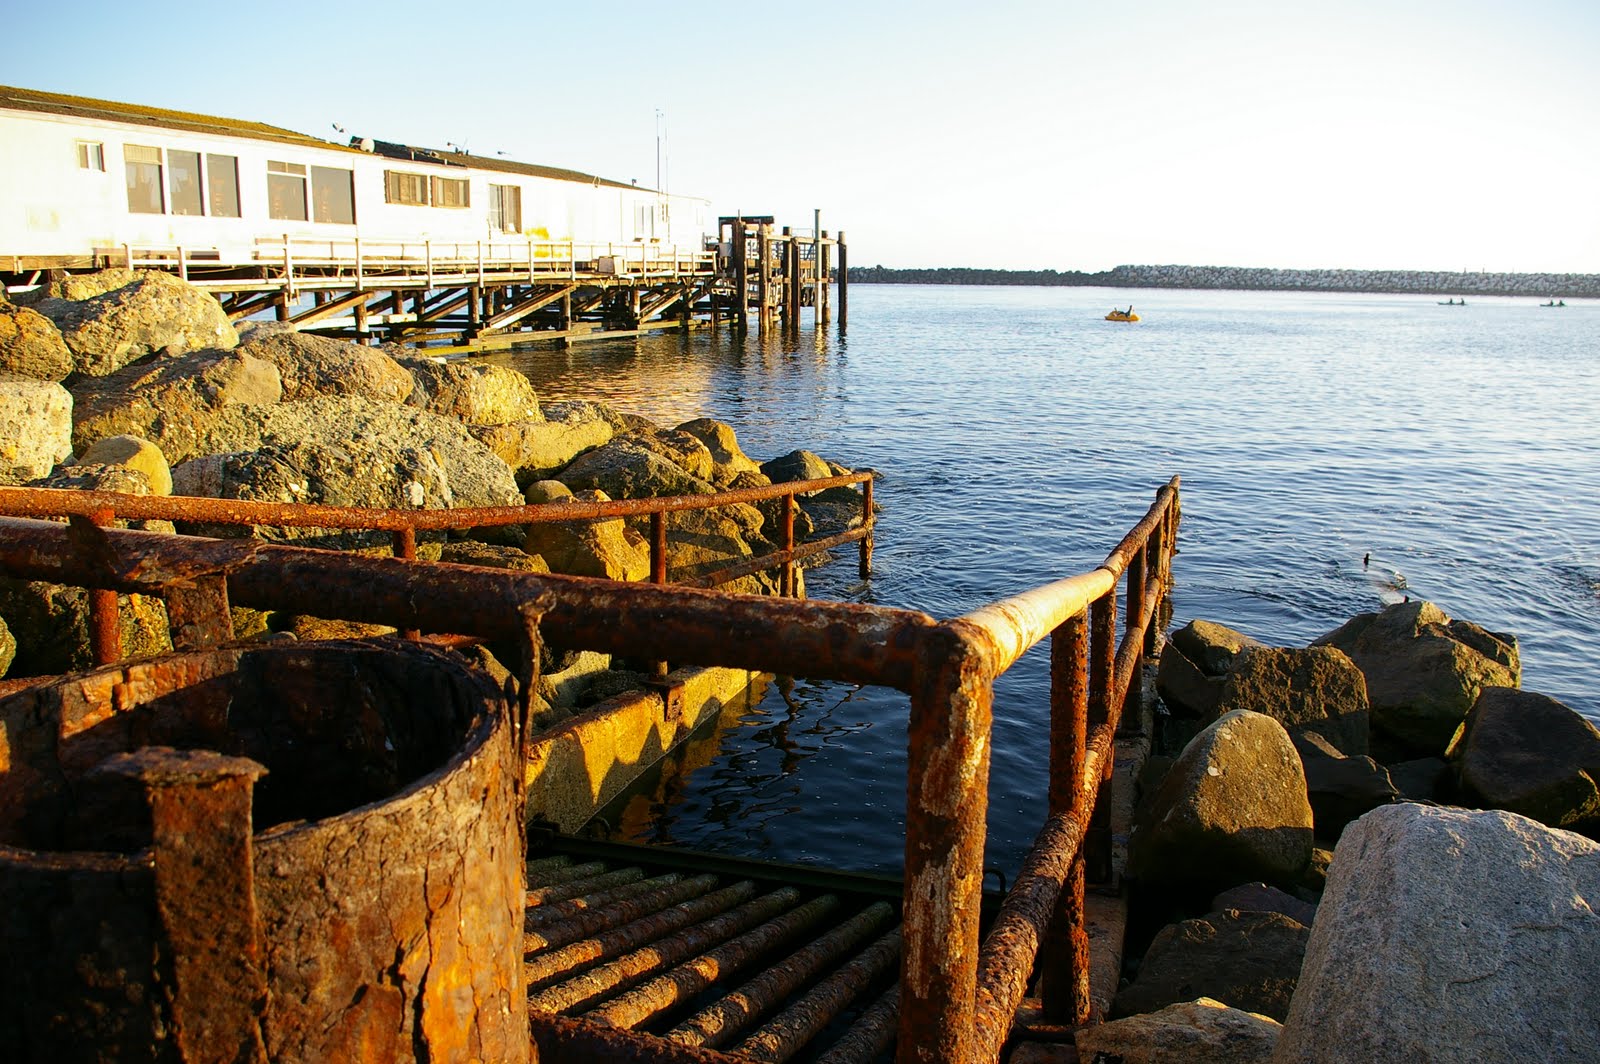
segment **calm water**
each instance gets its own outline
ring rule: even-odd
[[[1525,685],[1600,719],[1600,301],[1544,310],[1532,299],[1483,299],[1458,309],[1421,297],[856,285],[848,335],[806,331],[797,342],[703,334],[500,355],[529,375],[544,398],[600,398],[668,424],[707,414],[733,425],[747,453],[761,460],[800,447],[882,474],[874,578],[858,582],[853,557],[807,576],[811,595],[917,608],[943,618],[1098,563],[1173,473],[1183,476],[1184,519],[1175,567],[1175,623],[1204,616],[1279,645],[1302,645],[1354,615],[1409,594],[1521,641]],[[605,814],[625,835],[735,853],[891,872],[900,864],[906,701],[896,692],[803,681],[771,689],[756,710],[737,715]],[[1046,656],[1037,648],[997,686],[988,862],[1011,873],[1042,819]],[[1100,320],[1109,307],[1132,301],[1145,320],[1132,326]]]

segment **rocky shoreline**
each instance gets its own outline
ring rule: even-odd
[[[67,278],[28,294],[26,307],[0,298],[0,484],[358,507],[439,509],[702,494],[851,472],[802,449],[761,464],[744,454],[731,427],[706,417],[667,427],[592,401],[541,402],[528,379],[510,368],[446,359],[402,347],[374,348],[294,332],[272,322],[234,327],[211,296],[168,274],[109,270]],[[646,519],[536,523],[420,537],[419,557],[635,581],[651,572]],[[91,657],[84,635],[85,591],[0,577],[0,677],[52,674],[88,667]],[[740,558],[772,551],[781,519],[777,502],[677,513],[667,527],[667,563],[674,577],[691,577]],[[587,652],[544,663],[540,724],[553,724],[639,678],[621,663]],[[860,494],[846,487],[799,498],[796,540],[834,533],[860,520]],[[293,540],[304,545],[387,552],[388,534],[185,525],[179,531]],[[161,601],[128,595],[122,599],[123,643],[132,656],[170,650]],[[300,616],[271,616],[235,609],[235,634],[360,635],[380,630]],[[776,575],[763,573],[726,584],[726,590],[776,594]]]
[[[1521,687],[1516,638],[1449,617],[1433,603],[1406,601],[1355,618],[1303,648],[1270,647],[1225,626],[1197,619],[1175,632],[1160,654],[1152,751],[1143,771],[1126,857],[1133,906],[1124,979],[1106,1023],[1078,1033],[1078,1059],[1301,1062],[1589,1060],[1600,1042],[1600,1015],[1591,1004],[1600,985],[1600,730],[1570,707]]]

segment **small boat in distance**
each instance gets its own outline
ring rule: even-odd
[[[1129,305],[1126,311],[1114,308],[1105,316],[1105,320],[1109,321],[1130,322],[1136,322],[1140,320],[1139,316],[1133,312],[1133,305]]]
[[[1458,301],[1453,298],[1446,301],[1440,302],[1437,305],[1454,306],[1465,306],[1466,302],[1464,298]]]
[[[1564,299],[1559,301],[1553,299],[1540,305],[1542,307],[1565,307]]]

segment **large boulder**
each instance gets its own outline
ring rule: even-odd
[[[1233,1008],[1203,996],[1196,1000],[1167,1006],[1161,1010],[1079,1028],[1074,1034],[1076,1060],[1087,1062],[1117,1062],[1121,1064],[1266,1064],[1271,1058],[1282,1027],[1271,1018]]]
[[[141,474],[147,483],[149,494],[163,496],[172,495],[172,482],[169,463],[159,448],[148,440],[132,435],[118,435],[98,440],[81,453],[77,462],[82,465],[102,465],[123,467]]]
[[[628,499],[715,493],[715,489],[710,483],[689,473],[672,461],[646,446],[636,437],[615,439],[578,457],[555,477],[574,491],[599,490],[612,499]]]
[[[1510,688],[1486,687],[1481,691],[1451,749],[1463,796],[1479,805],[1514,812],[1551,826],[1595,835],[1600,829],[1600,729],[1569,707],[1545,695]]]
[[[633,429],[617,437],[618,442],[633,443],[671,462],[694,478],[707,483],[712,483],[715,464],[709,448],[696,436],[688,432],[675,429],[652,428],[647,430]]]
[[[197,456],[250,449],[260,440],[257,412],[244,409],[276,404],[282,395],[281,378],[275,365],[241,352],[203,351],[131,367],[102,377],[79,381],[74,387],[73,441],[80,453],[107,436],[134,435],[156,444],[170,463],[176,464]]]
[[[148,270],[122,286],[76,299],[48,298],[40,301],[35,308],[55,322],[73,355],[75,372],[88,376],[104,376],[151,355],[175,355],[202,349],[230,350],[238,344],[237,331],[214,297],[173,275]]]
[[[73,396],[58,383],[0,373],[0,482],[23,482],[47,475],[54,466],[72,453]]]
[[[1229,888],[1212,899],[1211,910],[1215,912],[1231,909],[1249,912],[1270,912],[1279,913],[1309,928],[1314,920],[1316,907],[1313,903],[1302,900],[1268,884],[1257,882]]]
[[[1330,756],[1319,756],[1310,752],[1309,744],[1300,744],[1299,748],[1302,754],[1309,800],[1312,808],[1316,833],[1319,838],[1336,839],[1347,824],[1375,808],[1395,801],[1400,796],[1385,767],[1366,756],[1344,756],[1336,750],[1329,750]]]
[[[372,400],[404,403],[415,388],[413,375],[387,354],[371,347],[295,331],[258,328],[246,334],[239,351],[277,366],[282,383],[282,400],[289,401],[327,395],[358,395]]]
[[[6,676],[16,655],[17,643],[3,617],[0,617],[0,677]]]
[[[1171,713],[1210,720],[1218,716],[1225,676],[1207,674],[1181,650],[1175,641],[1169,641],[1161,650],[1157,669],[1156,690]]]
[[[87,669],[94,664],[89,634],[89,593],[83,588],[0,577],[0,616],[5,618],[16,640],[15,658],[8,673],[13,676],[51,675]],[[164,603],[159,598],[143,595],[118,596],[118,616],[124,656],[133,659],[172,651]]]
[[[1600,844],[1503,811],[1475,812],[1406,804],[1377,809],[1349,827],[1339,843],[1274,1061],[1290,1064],[1409,1064],[1413,1062],[1592,1061],[1600,1037]]]
[[[553,477],[580,455],[608,443],[615,434],[614,424],[599,404],[584,402],[565,402],[542,405],[542,418],[521,420],[497,425],[470,425],[471,433],[508,464],[521,484]]]
[[[53,322],[30,308],[20,307],[0,300],[0,372],[37,380],[61,381],[73,371],[73,357]]]
[[[1224,676],[1231,671],[1240,655],[1246,651],[1262,647],[1262,643],[1251,637],[1221,624],[1201,619],[1195,619],[1171,634],[1170,641],[1205,675],[1215,677]]]
[[[646,580],[650,575],[649,547],[618,518],[605,520],[542,521],[528,524],[524,548],[527,554],[541,557],[551,572],[627,581]],[[525,495],[529,504],[549,504],[557,506],[576,501],[608,501],[609,497],[602,491],[571,492],[560,482],[534,482]]]
[[[814,453],[803,449],[798,449],[761,464],[760,471],[774,483],[784,483],[805,480],[824,479],[835,475],[833,468],[827,461]]]
[[[756,528],[750,528],[749,505],[737,505],[723,508],[674,512],[668,515],[666,532],[668,577],[670,582],[694,582],[754,554],[769,552],[773,547],[759,535],[760,516],[755,516]],[[768,594],[777,592],[776,573],[764,571],[717,585],[717,590],[749,594]]]
[[[1283,726],[1269,716],[1240,710],[1224,716],[1191,739],[1148,802],[1141,806],[1130,837],[1129,872],[1144,883],[1204,891],[1207,897],[1219,889],[1254,880],[1291,885],[1309,861],[1314,826],[1300,757]]]
[[[407,406],[345,396],[317,398],[257,409],[258,443],[251,449],[201,458],[174,468],[174,483],[178,493],[279,502],[320,503],[339,506],[426,509],[519,505],[523,499],[508,468],[455,421]]]
[[[1290,999],[1299,974],[1310,930],[1301,923],[1278,912],[1224,910],[1165,926],[1152,941],[1132,983],[1117,993],[1111,1011],[1118,1016],[1149,1012],[1204,996],[1281,1021],[1287,1014]]]
[[[1302,649],[1259,647],[1240,655],[1219,692],[1218,715],[1242,708],[1274,717],[1293,735],[1308,731],[1320,734],[1346,755],[1365,755],[1368,750],[1369,711],[1365,682],[1361,671],[1340,650],[1325,646]]]
[[[1394,604],[1375,614],[1363,614],[1313,642],[1313,646],[1329,645],[1343,651],[1365,675],[1373,725],[1402,743],[1417,756],[1438,755],[1446,748],[1483,686],[1519,687],[1520,663],[1515,637],[1491,632],[1469,622],[1454,621],[1433,603],[1419,601]]]
[[[727,487],[742,473],[760,474],[760,465],[742,451],[732,427],[723,422],[708,418],[699,418],[680,424],[675,431],[691,434],[705,447],[713,462],[709,480],[719,487]]]
[[[414,387],[406,401],[433,414],[455,418],[469,425],[492,425],[527,420],[539,420],[542,416],[536,394],[528,377],[510,367],[473,362],[463,359],[418,356],[399,358],[399,362],[413,377]]]

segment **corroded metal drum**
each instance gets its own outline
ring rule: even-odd
[[[0,1057],[7,1060],[230,1061],[527,1061],[529,1042],[521,974],[523,824],[511,717],[501,691],[447,653],[398,641],[239,644],[67,676],[0,699]]]

